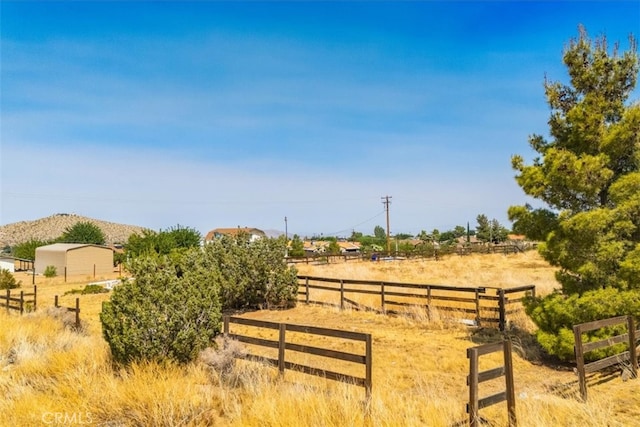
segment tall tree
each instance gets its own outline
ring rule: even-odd
[[[380,227],[379,225],[374,227],[374,237],[378,239],[382,239],[386,241],[386,233],[385,229],[381,226]]]
[[[290,247],[288,255],[292,257],[305,257],[304,243],[298,234],[294,234],[292,239],[290,243]]]
[[[529,311],[540,328],[541,343],[552,352],[571,358],[570,345],[561,343],[563,336],[571,338],[571,322],[590,321],[589,317],[625,314],[632,306],[610,304],[597,310],[572,310],[566,304],[578,305],[604,290],[615,289],[621,292],[640,289],[640,103],[627,101],[636,84],[639,66],[636,41],[630,36],[630,50],[621,53],[617,44],[611,49],[605,36],[592,40],[581,26],[577,39],[572,40],[565,49],[563,60],[568,70],[569,84],[545,81],[544,87],[551,114],[549,123],[550,140],[538,134],[530,137],[529,144],[539,155],[528,166],[520,155],[512,156],[512,166],[517,171],[516,180],[526,194],[543,202],[547,207],[534,209],[530,206],[514,206],[509,209],[509,217],[514,223],[514,229],[532,238],[543,239],[544,243],[539,246],[541,255],[552,264],[559,267],[557,278],[561,285],[563,295],[555,294],[530,305]],[[581,313],[579,320],[565,313]]]
[[[88,221],[80,221],[73,225],[66,228],[61,236],[56,240],[65,243],[82,243],[104,245],[106,241],[105,235],[101,228],[93,223]]]

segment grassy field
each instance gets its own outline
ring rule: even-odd
[[[498,334],[489,330],[477,331],[440,319],[428,321],[425,316],[395,317],[302,304],[292,310],[246,312],[243,317],[371,333],[373,338],[373,391],[370,405],[364,405],[364,389],[289,371],[280,379],[275,369],[248,362],[238,362],[231,373],[213,372],[203,360],[185,367],[139,364],[125,370],[112,366],[107,345],[102,338],[98,315],[102,303],[110,294],[79,295],[84,329],[81,333],[70,331],[52,310],[54,294],[60,295],[61,304],[71,306],[77,295],[62,296],[66,291],[83,288],[87,283],[107,278],[77,277],[65,283],[59,278],[38,278],[38,313],[21,316],[0,311],[0,426],[73,425],[132,426],[446,426],[465,425],[465,404],[468,398],[466,348],[500,338]],[[588,403],[577,400],[577,378],[570,368],[543,364],[528,334],[532,329],[514,335],[514,360],[517,414],[519,426],[634,426],[640,418],[639,379],[624,381],[616,374],[600,384],[590,386]],[[297,267],[302,275],[401,281],[453,285],[515,286],[534,283],[543,294],[554,289],[553,270],[533,252],[517,255],[453,256],[440,261],[369,262]],[[506,425],[505,403],[481,410],[482,416],[497,425]],[[481,359],[481,370],[502,364],[498,354]],[[498,381],[481,386],[481,396],[503,388]],[[334,361],[315,359],[315,366],[334,369]],[[30,289],[31,275],[21,279],[26,290]],[[326,337],[308,345],[327,345]]]

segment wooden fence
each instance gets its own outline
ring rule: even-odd
[[[307,276],[298,276],[299,300],[306,303],[337,304],[344,310],[346,303],[355,308],[383,312],[397,312],[398,308],[423,307],[430,313],[435,309],[445,312],[451,312],[464,317],[475,326],[492,326],[504,331],[510,314],[520,310],[522,300],[527,294],[535,296],[535,285],[530,285],[505,289],[492,287],[460,287],[440,285],[420,284],[326,278]],[[326,298],[312,299],[311,290],[340,294],[337,303]],[[357,294],[370,296],[367,301],[354,299]],[[378,302],[372,302],[375,298]]]
[[[37,288],[34,284],[33,288],[33,292],[29,293],[25,293],[24,291],[20,291],[19,294],[16,294],[14,289],[14,295],[20,295],[18,296],[12,296],[12,289],[7,289],[4,294],[5,295],[0,295],[0,301],[4,299],[4,303],[0,302],[0,306],[4,306],[8,312],[11,310],[19,311],[22,315],[27,308],[27,306],[31,311],[35,311],[37,307]],[[29,304],[30,302],[32,307],[28,307]],[[29,297],[32,297],[32,299],[25,299]]]
[[[527,250],[534,249],[535,245],[527,245],[501,244],[496,245],[490,244],[485,245],[481,244],[466,246],[447,246],[436,249],[431,248],[423,249],[417,248],[412,251],[393,251],[389,252],[383,251],[373,253],[371,252],[355,252],[335,254],[321,253],[309,253],[301,257],[286,257],[287,262],[293,264],[301,263],[310,264],[321,264],[354,261],[378,261],[404,259],[429,259],[438,260],[443,256],[456,254],[460,255],[483,254],[514,254],[523,252]]]
[[[55,295],[54,306],[57,308],[61,308],[65,309],[66,308],[67,311],[75,313],[75,327],[76,329],[80,328],[80,311],[79,298],[76,298],[75,303],[75,307],[61,307],[59,303],[58,295]]]
[[[470,373],[467,379],[467,384],[469,388],[469,402],[466,408],[469,418],[471,427],[476,427],[483,424],[478,412],[481,409],[507,400],[508,417],[508,426],[516,426],[517,422],[515,406],[515,396],[512,357],[512,348],[510,340],[504,340],[506,341],[483,345],[467,349],[467,357],[470,361]],[[502,391],[483,398],[479,398],[479,384],[484,382],[502,377],[505,376],[506,390]],[[483,371],[479,371],[479,357],[488,354],[492,353],[502,351],[504,358],[504,365],[491,369]]]
[[[587,392],[586,375],[600,370],[613,365],[624,363],[629,366],[634,377],[637,377],[638,369],[638,355],[636,349],[637,341],[640,337],[640,329],[636,331],[633,316],[619,316],[612,318],[579,324],[573,327],[575,342],[574,348],[576,360],[580,391],[582,399],[586,401],[587,397]],[[627,333],[617,335],[597,341],[584,343],[581,334],[591,331],[603,328],[621,325],[626,323],[627,329]],[[626,342],[629,350],[589,363],[585,363],[585,353],[592,351],[609,347]]]
[[[256,359],[267,362],[278,367],[280,374],[283,375],[286,369],[293,370],[333,380],[352,383],[365,388],[367,400],[371,397],[372,385],[372,343],[371,334],[353,332],[309,326],[296,325],[225,316],[224,321],[224,336],[248,344],[270,348],[278,349],[278,359],[264,357],[256,354],[247,354],[243,357],[247,359]],[[365,366],[365,375],[362,377],[345,374],[287,361],[286,351],[291,351],[361,364]],[[286,331],[345,339],[364,343],[365,348],[363,354],[352,353],[288,342],[287,341]],[[229,332],[231,323],[252,327],[272,329],[279,331],[279,337],[277,341]]]

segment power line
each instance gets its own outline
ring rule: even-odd
[[[366,223],[384,214],[384,211],[381,211],[374,216],[368,219],[357,224],[342,230],[330,233],[326,233],[328,236],[340,234],[354,229],[354,228]]]

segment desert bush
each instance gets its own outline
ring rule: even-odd
[[[633,315],[636,319],[640,319],[640,290],[621,291],[613,287],[585,292],[581,295],[575,294],[569,296],[556,292],[543,298],[529,298],[525,300],[525,308],[527,313],[539,328],[536,333],[538,341],[547,352],[565,360],[571,360],[574,356],[574,343],[573,326],[582,323],[624,315]],[[596,341],[615,334],[622,333],[625,328],[621,326],[616,328],[605,328],[588,333],[585,342]],[[612,347],[607,349],[590,352],[584,356],[589,360],[598,359],[620,351],[620,347]]]
[[[125,279],[121,285],[115,288],[110,300],[104,304],[100,317],[104,336],[110,348],[114,361],[121,364],[137,361],[145,361],[186,363],[195,359],[200,351],[211,345],[221,326],[221,312],[219,295],[220,279],[217,269],[209,269],[199,248],[187,251],[178,260],[163,256],[140,256],[128,265],[128,270],[135,276],[135,281]]]
[[[56,320],[61,322],[64,327],[75,332],[84,333],[87,331],[83,323],[76,325],[76,314],[70,311],[65,307],[48,307],[46,311],[46,315]]]
[[[0,269],[0,289],[4,290],[8,289],[12,289],[19,288],[22,282],[16,280],[12,273],[6,269]]]
[[[56,277],[57,275],[57,269],[56,267],[52,265],[47,265],[43,274],[43,275],[48,278]]]
[[[206,365],[223,381],[227,381],[231,379],[235,364],[236,358],[244,356],[245,352],[241,344],[237,341],[219,337],[215,341],[215,346],[204,349],[199,356],[199,360]]]
[[[291,307],[295,305],[298,287],[297,280],[297,269],[288,266],[284,257],[286,249],[286,239],[282,238],[264,238],[251,242],[248,235],[241,233],[237,236],[224,236],[206,245],[204,251],[204,257],[210,268],[215,268],[220,272],[222,280],[221,287],[223,308],[258,308]]]

